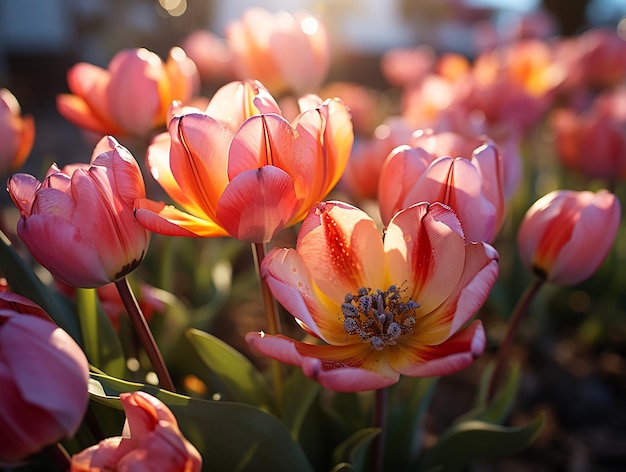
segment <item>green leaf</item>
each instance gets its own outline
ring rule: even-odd
[[[109,320],[99,303],[95,289],[76,288],[76,306],[85,347],[85,352],[90,363],[99,369],[113,376],[123,377],[127,375],[125,358],[120,341]]]
[[[187,337],[206,366],[217,375],[227,389],[230,400],[245,403],[275,412],[276,406],[274,400],[271,395],[269,387],[265,378],[253,364],[244,356],[225,342],[216,337],[197,329],[190,329],[186,332]]]
[[[423,419],[432,398],[439,379],[435,377],[431,378],[421,378],[401,377],[400,381],[390,389],[390,407],[386,443],[388,449],[393,448],[395,454],[387,454],[385,465],[391,470],[399,470],[403,464],[407,464],[416,457],[423,442],[423,430],[422,425]]]
[[[503,456],[509,456],[520,452],[527,448],[535,439],[545,424],[545,413],[540,413],[537,418],[525,426],[515,427],[510,427],[492,424],[481,421],[473,420],[457,423],[440,437],[439,441],[429,450],[424,453],[418,463],[420,471],[435,467],[441,467],[442,472],[449,472],[458,471],[477,461]]]
[[[346,464],[350,464],[354,470],[363,470],[364,463],[366,454],[373,439],[380,434],[381,428],[368,427],[358,431],[353,434],[340,444],[333,452],[333,460],[335,465],[334,471],[337,467],[342,466],[339,470],[351,470],[346,468]]]
[[[283,422],[290,430],[294,439],[297,441],[300,436],[300,431],[305,418],[311,406],[321,390],[321,386],[308,378],[302,373],[301,369],[294,369],[292,374],[288,378],[283,387],[283,409],[281,417]]]
[[[95,401],[115,409],[122,408],[117,396],[121,392],[143,390],[157,397],[167,405],[176,417],[183,435],[198,449],[203,458],[203,470],[210,471],[220,470],[237,471],[295,471],[312,472],[312,468],[298,444],[293,441],[289,432],[279,420],[262,410],[249,405],[196,399],[162,390],[152,386],[124,381],[100,374],[91,374],[90,395]]]
[[[75,340],[79,345],[83,346],[78,320],[70,306],[58,293],[42,283],[29,265],[18,255],[5,234],[0,231],[0,271],[7,280],[12,291],[25,297],[36,303],[49,314],[51,318]]]
[[[487,403],[486,394],[479,397],[479,403],[477,407],[458,418],[455,422],[457,423],[472,420],[477,420],[497,424],[502,424],[510,412],[515,401],[520,379],[520,369],[519,364],[512,364],[508,372],[505,382],[491,403]],[[493,363],[485,372],[481,384],[488,386],[493,368]]]

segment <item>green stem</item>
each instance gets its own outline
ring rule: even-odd
[[[487,396],[487,401],[490,402],[496,394],[506,368],[514,339],[522,319],[526,313],[532,301],[545,281],[545,279],[536,276],[526,289],[519,299],[509,319],[505,335],[496,354],[494,369],[490,381]]]
[[[373,467],[372,472],[382,472],[384,464],[385,443],[386,437],[387,407],[388,401],[388,388],[382,388],[375,391],[375,398],[373,416],[373,426],[380,429],[380,433],[374,438],[372,446],[372,463]]]
[[[174,384],[146,320],[131,289],[127,277],[115,281],[115,284],[130,318],[133,328],[146,352],[154,370],[158,377],[160,387],[170,391],[175,392]]]
[[[80,320],[81,335],[84,342],[85,353],[90,362],[94,365],[101,367],[99,347],[97,342],[94,341],[98,339],[97,298],[96,290],[92,288],[83,288],[77,287],[75,294],[76,301],[78,308],[78,313]]]
[[[269,334],[273,335],[280,334],[282,330],[277,304],[267,284],[260,274],[260,266],[266,254],[266,248],[264,243],[252,243],[252,249],[257,275],[260,282],[263,299],[264,307]],[[273,359],[270,361],[276,399],[279,409],[282,404],[282,394],[283,380],[282,365],[277,361]]]

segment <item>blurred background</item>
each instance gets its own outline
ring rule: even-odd
[[[65,73],[80,60],[105,67],[120,49],[144,47],[165,58],[171,47],[182,44],[193,31],[204,30],[223,38],[226,26],[250,6],[259,6],[273,12],[283,9],[292,12],[304,10],[318,15],[329,30],[333,57],[328,82],[355,82],[376,90],[392,90],[381,73],[380,62],[383,53],[394,48],[428,45],[435,53],[456,52],[473,59],[488,42],[496,43],[526,23],[544,31],[535,31],[535,36],[575,36],[594,26],[608,26],[626,32],[626,0],[297,0],[0,0],[0,87],[9,88],[19,101],[24,113],[34,115],[36,126],[35,146],[22,170],[41,177],[50,163],[88,162],[94,145],[79,128],[63,119],[56,110],[55,97],[68,91]],[[511,421],[524,424],[539,410],[548,412],[548,425],[535,445],[523,457],[504,461],[480,470],[601,472],[626,470],[626,292],[623,287],[625,268],[616,263],[617,268],[605,266],[596,278],[570,290],[547,287],[520,338],[528,343],[517,354],[527,365],[522,384],[519,405]],[[467,410],[469,400],[461,392],[478,369],[459,376],[451,376],[442,383],[433,402],[432,416],[442,423]],[[514,272],[500,284],[511,294],[520,293],[529,274]],[[486,314],[485,325],[496,327],[508,311]],[[203,92],[208,96],[222,83],[203,82]],[[495,308],[506,290],[493,291]],[[0,204],[11,207],[8,195],[2,192]],[[228,334],[229,324],[215,327]],[[626,246],[618,241],[622,257]],[[192,295],[185,299],[194,307]]]

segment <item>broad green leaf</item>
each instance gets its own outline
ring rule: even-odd
[[[479,396],[479,403],[477,407],[458,418],[455,422],[458,423],[470,420],[477,420],[495,424],[502,424],[510,412],[515,401],[520,379],[520,369],[518,364],[512,364],[509,370],[504,384],[500,389],[491,403],[487,403],[486,395]],[[485,370],[483,385],[488,385],[491,378],[492,367]]]
[[[0,231],[0,271],[7,280],[12,291],[25,297],[36,303],[49,314],[51,318],[75,340],[79,345],[83,346],[79,325],[75,313],[67,302],[56,292],[42,283],[32,269],[16,252],[6,235]]]
[[[297,441],[300,435],[300,431],[305,418],[314,400],[318,397],[321,387],[318,383],[311,380],[305,376],[300,369],[293,369],[293,373],[288,378],[283,387],[283,410],[281,416],[283,422],[290,430],[294,439]]]
[[[358,431],[353,434],[339,445],[333,452],[333,462],[338,465],[334,467],[344,466],[338,470],[351,470],[346,468],[346,464],[350,464],[354,470],[363,470],[364,461],[370,445],[374,438],[381,433],[380,428],[369,427]]]
[[[227,389],[231,399],[238,402],[245,403],[273,411],[276,407],[266,380],[256,367],[244,356],[225,342],[216,337],[197,329],[191,329],[186,332],[188,338],[198,354],[208,368],[217,375]]]
[[[123,381],[99,374],[92,374],[90,385],[91,399],[115,409],[122,408],[117,396],[120,392],[127,391],[145,390],[167,404],[176,417],[183,435],[198,449],[203,458],[203,470],[210,471],[222,470],[227,471],[297,471],[308,472],[313,470],[301,449],[293,440],[289,432],[281,422],[273,416],[253,406],[242,404],[201,400],[161,390],[153,386]]]
[[[391,470],[398,470],[403,464],[407,464],[416,457],[423,442],[423,431],[422,424],[424,416],[430,403],[438,381],[438,377],[428,378],[420,378],[402,377],[399,383],[395,385],[390,389],[388,429],[386,436],[387,448],[393,448],[395,454],[388,454],[385,463]]]
[[[76,306],[81,329],[85,352],[90,363],[110,375],[123,377],[127,375],[125,359],[120,341],[107,317],[99,303],[95,289],[76,288]]]
[[[418,463],[420,471],[439,466],[443,472],[451,472],[458,471],[469,465],[478,461],[504,456],[509,456],[520,452],[527,448],[534,440],[542,429],[545,422],[545,413],[540,413],[537,418],[525,426],[513,427],[490,424],[482,421],[472,420],[456,424],[440,437],[439,441],[429,450],[424,453]],[[409,469],[414,471],[418,467]]]

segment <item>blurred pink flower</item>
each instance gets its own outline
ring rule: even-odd
[[[563,108],[555,110],[552,114],[550,122],[555,136],[555,142],[557,153],[563,164],[572,170],[580,172],[591,178],[601,178],[612,180],[626,178],[626,87],[620,87],[606,92],[596,97],[589,108],[580,113],[571,108]]]
[[[295,318],[307,333],[324,341],[325,345],[297,341],[281,335],[249,333],[245,339],[263,354],[289,364],[300,366],[305,374],[329,389],[340,391],[362,391],[382,388],[398,382],[400,376],[435,376],[449,374],[470,365],[484,350],[485,336],[481,321],[470,321],[487,297],[498,273],[498,253],[486,243],[468,243],[453,211],[440,204],[417,204],[397,214],[388,225],[383,239],[373,220],[358,208],[339,202],[326,202],[315,206],[304,221],[299,234],[296,249],[274,249],[264,258],[260,272],[276,298]]]
[[[468,138],[452,132],[438,133],[420,131],[415,134],[409,145],[397,147],[387,158],[380,172],[378,197],[383,224],[387,224],[398,211],[420,202],[440,202],[451,207],[456,213],[467,240],[492,242],[500,229],[504,215],[503,173],[502,160],[496,146],[485,138]]]
[[[20,461],[48,446],[70,437],[77,431],[87,407],[88,397],[89,365],[83,351],[67,333],[55,325],[45,311],[31,301],[15,293],[0,291],[0,386],[0,465]]]
[[[144,471],[194,472],[201,471],[202,459],[196,448],[182,435],[175,417],[166,405],[154,396],[142,391],[136,391],[131,393],[120,393],[120,399],[127,417],[122,436],[108,438],[72,456],[71,472]]]
[[[152,132],[166,123],[167,111],[173,100],[188,101],[199,92],[200,78],[196,66],[180,47],[171,48],[168,59],[165,63],[154,53],[143,48],[122,50],[114,56],[106,69],[87,63],[77,63],[67,73],[68,84],[71,94],[60,94],[57,98],[57,107],[60,114],[77,126],[96,133],[114,135],[118,137],[129,136],[146,138]]]
[[[133,210],[134,199],[145,197],[145,187],[139,166],[129,151],[111,137],[104,137],[97,145],[93,152],[91,165],[68,166],[62,171],[55,165],[51,166],[43,182],[28,174],[14,174],[8,181],[8,191],[21,216],[17,225],[17,233],[34,257],[60,281],[79,287],[97,287],[119,279],[137,267],[146,254],[151,234],[135,220]]]
[[[257,243],[269,241],[281,230],[302,220],[311,206],[325,197],[336,184],[345,168],[352,145],[353,135],[349,112],[339,99],[323,99],[310,95],[300,100],[301,113],[292,124],[281,116],[277,103],[259,81],[228,83],[215,94],[205,112],[187,110],[172,119],[167,133],[157,136],[149,148],[147,158],[152,174],[173,200],[183,207],[185,212],[171,206],[143,199],[136,203],[136,218],[147,228],[157,233],[180,236],[209,237],[230,236],[237,239]]]
[[[5,176],[11,172],[20,168],[31,151],[34,142],[35,134],[35,125],[33,117],[29,115],[22,115],[19,103],[16,98],[8,89],[2,88],[0,94],[0,176]]]
[[[298,96],[304,93],[316,92],[326,77],[330,66],[330,48],[328,34],[323,24],[314,17],[304,13],[295,15],[282,11],[273,14],[263,8],[253,7],[244,11],[240,18],[227,25],[226,36],[230,48],[234,56],[235,68],[240,80],[259,80],[276,96],[286,93],[291,93]]]
[[[225,81],[231,81],[234,79],[233,60],[233,55],[226,40],[219,37],[210,31],[204,30],[195,30],[185,37],[181,43],[181,46],[188,56],[197,66],[202,82],[206,85],[219,84]]]
[[[591,276],[598,268],[608,253],[615,239],[619,225],[621,212],[618,199],[610,192],[603,190],[596,193],[587,191],[556,190],[539,199],[529,208],[520,225],[518,232],[518,250],[523,263],[536,275],[554,284],[564,286],[575,285]]]
[[[391,117],[376,128],[373,137],[357,139],[352,150],[347,166],[340,182],[341,189],[347,192],[351,197],[359,199],[375,199],[378,194],[380,172],[386,158],[393,149],[410,141],[412,134],[412,129],[402,117]]]
[[[405,87],[410,84],[420,82],[427,74],[431,72],[435,62],[435,51],[429,46],[421,45],[414,48],[399,48],[391,49],[383,53],[380,66],[382,74],[389,84],[395,87]]]

